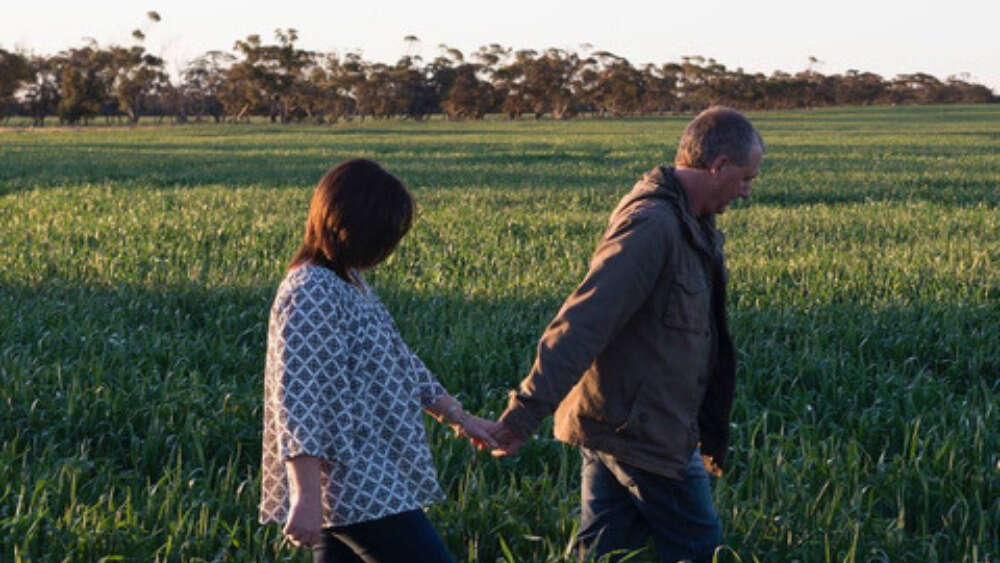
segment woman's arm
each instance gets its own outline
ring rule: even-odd
[[[320,465],[319,458],[307,455],[301,455],[285,461],[290,488],[290,510],[283,532],[295,546],[310,546],[318,542],[320,538],[323,518],[320,479]]]
[[[448,394],[444,394],[436,401],[425,408],[425,412],[441,422],[450,426],[455,432],[457,436],[464,436],[469,438],[470,442],[481,450],[488,449],[495,449],[499,447],[498,443],[493,436],[496,429],[497,424],[466,412],[459,401]]]

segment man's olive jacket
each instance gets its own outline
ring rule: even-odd
[[[723,235],[714,227],[714,215],[699,221],[691,212],[686,194],[670,168],[659,167],[646,174],[619,203],[594,254],[586,277],[564,303],[541,337],[534,366],[517,391],[513,391],[501,421],[521,436],[530,436],[546,416],[555,412],[554,434],[558,440],[611,454],[621,461],[670,478],[680,478],[698,441],[709,469],[719,475],[724,466],[729,437],[729,416],[734,389],[735,361],[725,313],[725,284],[728,276],[722,255]]]

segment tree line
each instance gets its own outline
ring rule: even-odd
[[[392,117],[419,120],[438,113],[450,120],[482,119],[486,114],[499,113],[515,120],[523,117],[565,119],[577,116],[636,116],[694,112],[716,103],[744,109],[808,108],[841,105],[986,103],[1000,101],[989,88],[954,75],[943,81],[927,73],[900,74],[891,79],[857,69],[827,76],[812,69],[819,62],[810,56],[808,68],[795,74],[779,71],[767,75],[730,69],[713,59],[697,56],[683,57],[681,61],[637,67],[623,57],[585,47],[582,53],[559,48],[514,50],[493,43],[468,54],[442,44],[434,60],[408,55],[391,64],[366,61],[357,52],[343,55],[298,49],[295,29],[278,29],[271,44],[254,34],[235,42],[232,52],[210,51],[188,62],[174,80],[165,72],[163,59],[145,50],[143,31],[133,31],[135,45],[102,47],[94,41],[47,56],[0,50],[0,118],[28,116],[37,127],[53,116],[62,124],[85,124],[95,119],[136,122],[144,115],[181,123],[192,121],[246,121],[252,116],[266,116],[274,123],[306,122],[332,124],[342,120]],[[418,38],[407,35],[405,41],[416,45]],[[158,21],[159,15],[150,11],[149,18]]]

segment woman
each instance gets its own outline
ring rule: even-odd
[[[421,409],[449,425],[481,449],[498,446],[491,436],[495,423],[467,414],[403,342],[388,312],[358,273],[379,264],[390,254],[412,224],[413,201],[401,182],[372,161],[357,158],[326,172],[314,191],[303,241],[278,290],[270,314],[266,369],[260,522],[284,522],[284,534],[294,545],[313,546],[314,561],[454,561],[421,509],[442,497],[426,439]]]

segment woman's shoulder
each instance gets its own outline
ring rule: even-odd
[[[347,284],[332,271],[327,268],[321,266],[306,264],[294,268],[287,273],[279,286],[275,300],[275,305],[306,300],[313,301],[326,301],[341,302],[349,297]]]

